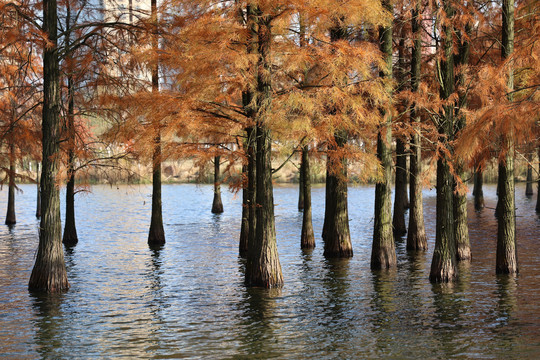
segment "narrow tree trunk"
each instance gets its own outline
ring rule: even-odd
[[[395,182],[395,193],[394,204],[393,223],[392,221],[394,235],[400,237],[406,234],[407,230],[405,222],[405,211],[408,205],[407,186],[407,164],[405,142],[400,138],[396,138],[396,159]]]
[[[39,172],[40,162],[36,160],[36,178],[37,190],[36,209],[36,218],[40,218],[41,216],[41,200],[40,181],[40,170]]]
[[[75,175],[72,166],[68,170],[68,182],[66,188],[66,221],[64,229],[63,239],[63,243],[68,246],[73,246],[77,244],[78,240],[75,221],[74,198],[75,179]],[[73,155],[70,151],[69,157],[70,165],[72,165],[72,160]]]
[[[540,213],[540,146],[538,149],[538,175],[537,194],[536,212],[539,213]]]
[[[301,249],[310,249],[315,248],[315,244],[314,233],[312,223],[311,196],[310,164],[308,147],[307,145],[302,147],[301,173],[303,179],[301,192],[304,194],[303,199],[303,216],[301,238]]]
[[[249,206],[247,185],[245,182],[242,191],[242,215],[240,236],[239,247],[239,257],[246,257],[248,249],[249,221]],[[242,165],[242,175],[245,180],[247,177],[247,165]]]
[[[154,149],[152,161],[153,168],[152,185],[152,200],[151,221],[148,240],[149,246],[162,246],[165,242],[165,238],[162,215],[161,177],[161,140],[160,123],[159,119],[153,119],[152,124],[155,135],[154,138]],[[156,61],[152,68],[152,92],[156,93],[159,92],[159,85],[158,62]],[[151,0],[151,14],[152,20],[157,27],[157,0]],[[157,28],[152,44],[154,49],[158,49]]]
[[[214,159],[214,195],[212,208],[211,212],[216,214],[223,213],[223,205],[221,197],[220,180],[221,182],[220,175],[220,156],[215,156]]]
[[[303,174],[304,172],[303,165],[304,167],[303,162],[301,162],[299,172],[299,189],[298,206],[298,210],[301,211],[304,209],[304,202],[303,181]]]
[[[274,210],[271,159],[271,138],[267,123],[271,100],[271,63],[270,59],[271,39],[271,18],[257,10],[259,28],[258,29],[258,52],[259,56],[257,82],[258,99],[256,163],[256,236],[253,242],[249,246],[245,278],[246,286],[258,286],[268,288],[283,286],[283,278],[277,250]]]
[[[7,225],[12,225],[16,224],[15,201],[15,170],[15,147],[11,137],[14,135],[9,134],[10,138],[10,143],[9,147],[10,151],[9,156],[9,171],[8,178],[9,176],[8,198],[7,211],[5,223]]]
[[[60,118],[60,81],[57,41],[57,5],[56,0],[43,0],[43,29],[49,39],[43,50],[43,90],[42,127],[43,167],[41,179],[42,211],[39,234],[39,245],[35,263],[29,281],[29,287],[30,291],[59,292],[69,289],[61,238],[60,195],[56,180],[59,164]]]
[[[479,211],[483,209],[485,206],[483,191],[483,171],[479,168],[475,171],[474,178],[474,185],[473,190],[474,202],[475,210]]]
[[[530,197],[529,198],[533,196],[533,188],[532,183],[533,185],[532,171],[532,167],[531,163],[532,159],[530,157],[528,160],[527,168],[526,185],[526,189],[525,193],[526,197]]]
[[[410,117],[412,122],[414,122],[415,131],[411,138],[410,175],[410,198],[409,221],[409,227],[407,237],[407,250],[427,250],[427,239],[425,231],[423,213],[422,174],[420,128],[419,124],[420,120],[416,113],[415,107],[413,104]],[[421,32],[419,16],[420,16],[420,4],[417,0],[412,19],[413,43],[411,66],[411,89],[414,93],[418,91],[421,71]]]
[[[518,274],[517,247],[516,248],[515,206],[514,163],[514,149],[513,134],[504,134],[504,145],[506,152],[504,159],[499,162],[499,176],[498,219],[497,247],[496,260],[496,273],[501,274]],[[502,59],[506,59],[512,54],[514,46],[514,0],[503,0],[502,9]],[[509,91],[513,90],[513,70],[510,68],[507,85]]]
[[[371,260],[371,270],[389,269],[396,267],[396,254],[392,228],[391,205],[391,172],[392,160],[390,147],[392,142],[391,127],[391,116],[388,112],[385,116],[385,122],[379,130],[377,141],[377,156],[383,169],[383,179],[377,182],[375,190],[375,203],[374,226]],[[392,26],[380,27],[379,34],[380,47],[385,57],[388,75],[381,71],[379,76],[391,76],[392,72]],[[384,6],[392,13],[392,5],[388,2],[384,2]]]
[[[453,186],[453,177],[450,171],[450,161],[445,154],[441,154],[437,164],[437,191],[436,214],[436,236],[435,247],[431,266],[430,277],[430,282],[446,282],[453,281],[457,278],[455,233],[454,229]],[[454,92],[454,82],[455,84],[453,53],[453,29],[451,25],[443,26],[444,37],[443,42],[444,60],[441,65],[441,98],[446,99]],[[440,136],[439,141],[443,142],[448,147],[448,140],[452,138],[454,130],[453,116],[454,106],[449,105],[444,107],[444,115],[439,120],[439,130]],[[448,18],[452,17],[454,12],[449,3],[445,2],[445,11]]]

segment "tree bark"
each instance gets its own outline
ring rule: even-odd
[[[396,138],[396,159],[395,182],[395,191],[393,220],[392,222],[394,235],[400,237],[406,234],[407,230],[405,220],[405,211],[408,205],[407,186],[407,155],[405,147],[405,141],[400,138]]]
[[[446,282],[453,281],[457,278],[455,232],[454,227],[453,190],[453,177],[450,171],[450,161],[445,154],[441,154],[437,164],[437,189],[436,212],[436,236],[435,247],[431,266],[430,277],[430,282]],[[455,79],[454,74],[453,45],[453,27],[446,24],[443,28],[444,37],[443,42],[444,60],[441,65],[441,98],[446,99],[454,92]],[[439,120],[438,129],[441,135],[439,141],[443,143],[448,147],[448,140],[452,138],[454,130],[453,114],[455,106],[449,105],[444,107],[444,113]],[[454,11],[447,0],[444,5],[447,17],[452,18]]]
[[[8,177],[9,177],[7,213],[5,223],[7,225],[12,225],[16,224],[15,201],[15,174],[16,170],[15,165],[15,146],[12,138],[13,134],[9,134],[10,139],[9,150],[10,150],[9,157],[9,172]]]
[[[152,184],[152,199],[151,222],[149,231],[148,242],[149,246],[162,246],[165,242],[165,237],[163,225],[162,210],[161,181],[161,140],[160,123],[159,119],[152,119],[152,125],[154,132],[154,148],[152,160],[153,169]],[[156,28],[153,40],[153,49],[157,50],[158,46],[157,31],[157,0],[151,0],[151,21],[155,24]],[[152,92],[155,93],[159,92],[159,67],[157,59],[152,68]]]
[[[299,172],[299,189],[298,206],[298,210],[301,211],[304,209],[304,193],[303,188],[304,190],[303,183],[303,174],[304,172],[303,165],[304,167],[303,162],[301,162]]]
[[[375,190],[375,203],[374,226],[371,260],[371,270],[377,270],[395,268],[397,264],[396,261],[396,255],[392,227],[391,204],[391,175],[392,159],[390,146],[392,141],[391,128],[391,116],[389,113],[385,114],[385,122],[379,130],[377,141],[377,156],[383,169],[383,179],[377,182]],[[379,34],[380,48],[385,58],[388,75],[381,71],[380,76],[392,76],[392,26],[379,28]],[[384,7],[392,13],[392,5],[388,2],[384,2]]]
[[[497,246],[496,259],[496,274],[518,274],[518,267],[516,242],[515,213],[515,195],[514,172],[514,150],[513,133],[503,135],[503,146],[506,153],[503,160],[499,161],[499,177],[498,218]],[[502,49],[501,54],[503,60],[507,59],[512,53],[514,48],[514,0],[503,0],[502,9]],[[509,68],[507,86],[510,93],[513,89],[513,69]]]
[[[411,109],[411,121],[414,122],[415,131],[411,138],[410,175],[410,198],[409,221],[409,227],[407,237],[407,250],[427,250],[427,239],[425,231],[423,213],[422,174],[420,128],[419,124],[420,120],[416,113],[414,104]],[[421,44],[420,9],[420,2],[417,1],[412,14],[412,19],[413,43],[411,65],[411,90],[417,93],[419,85],[421,70]]]
[[[36,183],[37,187],[36,212],[36,218],[40,218],[41,216],[41,200],[40,181],[40,170],[39,172],[40,162],[36,160]]]
[[[537,193],[537,194],[536,212],[539,213],[540,213],[540,146],[537,151],[538,151],[538,162],[539,160],[538,167],[538,171],[539,177],[538,175]]]
[[[221,182],[220,175],[220,156],[215,156],[214,159],[214,195],[212,208],[211,212],[216,214],[223,213],[223,205],[221,197],[220,180]]]
[[[474,185],[473,190],[474,202],[475,210],[479,211],[483,209],[485,206],[483,190],[483,171],[479,168],[475,171],[474,178]]]
[[[311,249],[315,248],[315,244],[314,233],[312,223],[311,194],[310,164],[308,147],[307,145],[302,147],[301,173],[303,179],[301,192],[304,194],[303,199],[303,216],[301,238],[301,249]]]
[[[57,5],[56,0],[43,0],[43,29],[48,37],[48,43],[43,46],[43,91],[42,126],[43,166],[41,181],[42,207],[42,215],[40,225],[38,250],[35,263],[29,281],[29,291],[42,291],[51,293],[64,291],[69,288],[61,239],[60,195],[56,182],[59,164],[60,114],[60,83],[59,64],[57,44]]]
[[[254,286],[269,288],[283,286],[283,278],[277,250],[275,227],[271,160],[271,139],[267,116],[271,104],[271,62],[270,58],[271,44],[271,17],[257,9],[258,26],[258,53],[257,90],[258,94],[257,103],[258,108],[256,128],[257,134],[256,161],[256,236],[253,242],[249,246],[245,277],[245,285]]]
[[[530,197],[529,198],[533,196],[533,188],[532,183],[533,185],[532,171],[532,167],[531,163],[532,159],[530,158],[529,157],[527,167],[526,184],[526,188],[525,193],[526,197]]]

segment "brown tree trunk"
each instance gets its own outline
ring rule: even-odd
[[[152,184],[152,199],[151,222],[149,231],[148,242],[149,246],[162,246],[165,242],[165,238],[162,215],[161,177],[161,144],[160,121],[157,119],[153,119],[152,124],[155,135],[154,140],[154,148],[152,160],[153,169]],[[156,61],[152,68],[152,92],[159,93],[159,73],[158,62]],[[157,25],[157,0],[151,0],[151,13],[152,21]],[[158,49],[157,29],[153,41],[153,48]]]
[[[40,218],[41,216],[41,200],[40,181],[40,170],[39,172],[40,162],[36,160],[36,178],[37,190],[36,209],[36,218]]]
[[[409,221],[409,227],[407,237],[407,250],[427,250],[427,239],[425,231],[423,213],[422,174],[420,128],[419,124],[420,120],[417,116],[414,105],[412,106],[410,118],[414,123],[415,131],[411,138],[410,175],[410,198]],[[419,18],[420,10],[420,4],[417,0],[412,18],[413,44],[411,64],[411,89],[414,93],[418,91],[421,69],[421,30]]]
[[[474,202],[475,210],[479,211],[483,209],[485,206],[483,191],[483,171],[479,168],[475,171],[474,178],[474,185],[473,190]]]
[[[405,222],[405,211],[408,206],[407,183],[407,155],[405,147],[405,143],[403,139],[397,137],[396,142],[396,159],[395,182],[395,191],[393,220],[392,222],[394,235],[400,237],[406,234],[407,230]]]
[[[536,212],[539,213],[540,213],[540,146],[538,149],[538,175],[537,194]]]
[[[499,162],[499,176],[498,217],[497,247],[496,258],[496,274],[518,274],[518,268],[516,238],[515,197],[514,170],[514,150],[513,133],[504,134],[503,142],[506,152],[504,159]],[[514,0],[503,0],[502,9],[502,59],[506,59],[512,54],[514,46]],[[513,91],[513,69],[509,69],[507,86],[509,91]]]
[[[304,194],[303,199],[303,216],[301,238],[301,249],[311,249],[315,248],[315,244],[314,233],[312,223],[311,196],[310,164],[308,147],[307,145],[302,147],[301,173],[303,179],[301,192]]]
[[[283,278],[277,250],[274,210],[271,159],[271,139],[267,115],[271,104],[271,62],[270,58],[271,44],[271,17],[257,9],[258,21],[258,53],[259,57],[257,77],[258,107],[257,117],[256,178],[256,236],[253,242],[249,246],[245,277],[245,285],[250,286],[258,286],[268,288],[283,286]]]
[[[10,151],[9,156],[9,171],[8,178],[9,176],[8,198],[7,211],[5,223],[7,225],[12,225],[16,224],[15,201],[15,170],[15,147],[13,142],[11,138],[13,135],[9,133],[10,139],[10,143],[9,147]]]
[[[533,185],[532,187],[533,182],[532,171],[532,167],[531,163],[532,159],[528,158],[527,170],[526,181],[526,188],[525,193],[526,197],[530,197],[529,198],[533,196]]]
[[[214,195],[212,208],[211,212],[216,214],[223,213],[223,205],[221,197],[220,180],[221,182],[220,175],[220,156],[215,156],[214,159]]]
[[[301,211],[304,209],[304,200],[303,181],[303,172],[304,174],[303,165],[304,167],[303,162],[301,162],[299,172],[299,189],[298,206],[298,210]]]
[[[41,179],[42,211],[39,234],[39,244],[35,263],[29,281],[29,291],[42,291],[51,293],[64,291],[69,288],[61,239],[60,197],[56,179],[58,173],[59,161],[60,121],[60,83],[59,64],[57,44],[57,5],[56,0],[43,0],[43,29],[49,39],[43,50],[43,91],[42,126],[43,166]]]
[[[457,278],[455,237],[454,224],[453,191],[453,177],[450,171],[450,161],[445,154],[441,154],[437,164],[437,190],[436,213],[436,238],[430,274],[430,282],[446,282],[453,281]],[[443,42],[444,60],[441,65],[441,98],[446,99],[454,92],[455,79],[454,75],[453,46],[453,29],[451,25],[443,26],[444,37]],[[440,117],[438,126],[440,135],[439,141],[443,142],[448,147],[448,140],[452,138],[454,130],[453,118],[454,106],[449,105],[444,107],[444,115]],[[454,11],[447,0],[444,5],[447,17],[452,18]]]
[[[379,130],[377,141],[377,156],[383,169],[383,179],[377,182],[375,190],[375,203],[374,226],[371,260],[371,269],[375,270],[388,269],[396,267],[396,255],[392,227],[391,204],[391,172],[392,160],[390,147],[392,142],[391,127],[391,114],[385,114],[385,122]],[[391,76],[392,72],[392,26],[380,27],[379,34],[380,48],[385,57],[388,75],[381,71],[379,76]],[[392,13],[392,5],[388,2],[384,2],[384,6]]]

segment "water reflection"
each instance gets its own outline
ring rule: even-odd
[[[496,280],[497,288],[497,295],[498,299],[497,306],[497,320],[500,327],[507,325],[509,322],[513,313],[517,306],[516,292],[517,290],[517,282],[515,277],[510,275],[498,275]]]
[[[73,339],[66,338],[62,328],[63,318],[63,313],[61,308],[64,295],[60,294],[53,295],[37,293],[31,293],[32,306],[37,316],[35,319],[34,324],[37,330],[34,336],[35,342],[38,346],[37,351],[44,358],[56,358],[60,357],[57,351],[63,349],[63,344],[62,340],[65,339],[69,341],[73,341]]]
[[[396,271],[373,271],[372,278],[373,290],[371,304],[372,316],[370,317],[372,326],[371,329],[374,338],[377,351],[383,354],[389,351],[388,347],[391,347],[393,342],[393,330],[396,326],[395,322],[400,320],[395,316],[397,308],[395,303],[396,291],[395,287],[396,277]]]

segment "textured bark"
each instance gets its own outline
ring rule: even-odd
[[[214,196],[213,201],[212,208],[211,212],[216,214],[223,213],[223,205],[221,197],[220,180],[221,182],[220,175],[220,156],[215,156],[214,159]]]
[[[57,5],[56,0],[43,0],[43,29],[48,37],[48,43],[43,50],[43,92],[42,125],[43,166],[41,179],[42,211],[39,234],[39,244],[35,262],[29,281],[29,291],[42,291],[51,293],[64,291],[69,288],[61,239],[60,197],[58,188],[55,183],[59,165],[60,117],[60,83],[59,64],[57,48]]]
[[[538,149],[538,161],[539,159],[538,168],[538,172],[539,176],[538,177],[537,191],[537,195],[536,212],[539,213],[540,213],[540,146]]]
[[[498,219],[497,245],[496,262],[496,273],[501,274],[518,274],[518,265],[516,241],[515,196],[514,171],[514,150],[513,133],[503,135],[503,143],[506,153],[503,160],[499,162],[499,174]],[[502,9],[502,51],[501,53],[503,60],[508,58],[512,53],[514,48],[514,0],[503,0]],[[507,85],[509,93],[514,89],[513,69],[509,70]]]
[[[161,144],[160,121],[155,118],[152,122],[154,133],[154,148],[152,160],[153,171],[152,182],[152,199],[151,222],[149,231],[148,242],[149,246],[162,246],[165,242],[165,237],[163,225],[162,210],[161,181]],[[156,62],[152,68],[152,92],[159,92],[159,84],[158,63]],[[151,0],[151,13],[152,21],[157,23],[157,0]],[[154,50],[158,48],[157,38],[157,34],[154,34],[153,45]]]
[[[259,57],[257,73],[258,111],[257,115],[256,180],[256,236],[253,242],[249,244],[248,256],[246,265],[245,284],[249,286],[258,286],[268,288],[283,286],[283,278],[277,250],[275,227],[271,160],[271,137],[267,122],[267,113],[270,109],[271,95],[271,63],[270,59],[271,41],[271,18],[257,10],[259,28],[258,29],[258,53]]]
[[[298,206],[298,210],[301,211],[304,209],[304,200],[303,181],[303,172],[304,172],[302,168],[303,167],[303,163],[301,161],[299,172],[299,189]]]
[[[454,219],[455,223],[454,227],[456,248],[456,261],[470,261],[472,256],[471,253],[467,214],[467,198],[466,194],[454,193],[453,203]]]
[[[407,237],[407,250],[427,250],[427,239],[425,231],[423,213],[422,176],[421,149],[420,130],[419,124],[420,120],[416,114],[414,105],[411,110],[411,121],[414,122],[415,131],[411,138],[410,175],[410,198],[409,221],[409,227]],[[418,91],[421,69],[421,31],[419,18],[420,10],[420,4],[417,0],[412,19],[413,43],[411,66],[411,89],[414,93]]]
[[[437,191],[436,214],[436,239],[430,274],[430,282],[446,282],[453,281],[457,278],[456,257],[453,204],[453,177],[450,171],[449,159],[442,153],[437,163]],[[454,82],[455,84],[453,53],[453,30],[452,25],[443,26],[444,37],[443,41],[444,61],[441,65],[441,98],[446,99],[454,92]],[[453,115],[454,110],[453,105],[444,107],[444,115],[440,117],[438,129],[441,136],[439,140],[448,146],[447,140],[452,138],[454,130]],[[453,15],[453,10],[447,1],[445,3],[445,12],[450,19]]]
[[[377,156],[381,164],[383,171],[383,178],[376,184],[375,193],[375,203],[374,226],[371,260],[371,270],[389,269],[396,267],[396,254],[392,228],[391,205],[391,174],[392,160],[390,147],[392,142],[391,127],[391,114],[385,114],[385,122],[379,130],[377,141]],[[392,26],[380,28],[379,33],[380,48],[385,57],[389,77],[392,73]],[[391,13],[392,7],[389,2],[385,2],[384,5]],[[384,71],[379,74],[385,76]]]
[[[528,159],[529,161],[527,165],[526,185],[525,195],[528,197],[532,197],[533,195],[533,183],[532,170],[532,166],[530,162],[533,159]]]
[[[328,148],[326,191],[326,202],[324,223],[323,228],[324,256],[328,258],[347,258],[353,256],[353,251],[350,236],[348,213],[347,184],[347,160],[341,156],[336,154],[336,150],[344,146],[347,142],[346,133],[343,131],[335,133],[335,140],[337,149],[332,147]]]
[[[242,192],[242,214],[240,235],[239,248],[239,257],[246,257],[248,249],[249,224],[249,208],[248,195],[247,197],[248,191],[245,183]],[[247,165],[242,165],[242,175],[245,180],[247,177]]]
[[[36,211],[36,218],[40,218],[41,216],[41,199],[40,180],[40,173],[39,169],[40,165],[40,162],[36,161],[36,184],[37,188]]]
[[[484,196],[483,191],[483,172],[480,168],[475,171],[474,178],[474,185],[473,189],[474,203],[475,210],[479,211],[483,209],[485,206]]]
[[[66,220],[64,228],[63,238],[62,240],[65,245],[69,246],[73,246],[77,244],[78,240],[75,219],[74,198],[75,176],[71,168],[68,172],[68,182],[66,188]]]
[[[303,180],[301,192],[304,194],[303,199],[303,216],[301,236],[301,249],[310,249],[315,248],[315,242],[312,221],[311,191],[310,164],[308,147],[304,146],[302,149],[302,163],[301,168]]]
[[[400,237],[406,234],[407,230],[405,220],[405,211],[408,206],[407,183],[407,156],[405,146],[405,141],[400,138],[396,138],[396,159],[395,182],[394,212],[393,215],[393,231],[395,235]]]
[[[9,153],[9,165],[8,184],[8,200],[6,217],[5,224],[8,225],[12,225],[16,224],[15,201],[15,170],[15,147],[13,143],[10,138]],[[12,136],[11,134],[8,136]]]

